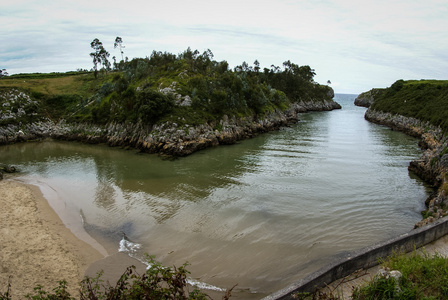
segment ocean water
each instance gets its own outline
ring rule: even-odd
[[[190,262],[191,282],[210,290],[226,289],[238,283],[236,291],[241,299],[258,299],[303,277],[323,266],[335,258],[372,244],[410,231],[420,219],[429,188],[406,168],[410,161],[421,155],[416,139],[364,120],[365,108],[353,106],[355,95],[337,94],[334,99],[342,105],[342,110],[299,114],[299,123],[233,145],[210,148],[173,161],[163,160],[156,156],[99,145],[59,142],[26,143],[0,147],[2,162],[16,165],[22,171],[16,179],[40,186],[46,198],[73,232],[102,251],[112,254],[121,251],[143,262],[145,253],[156,256],[156,260],[170,266]]]

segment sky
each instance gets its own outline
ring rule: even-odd
[[[0,0],[0,69],[6,69],[9,74],[42,72],[62,72],[93,68],[90,44],[97,37],[111,55],[120,58],[120,51],[113,48],[116,36],[123,38],[124,53],[129,59],[150,56],[153,50],[178,54],[189,48],[203,52],[210,48],[216,61],[227,61],[232,68],[246,61],[250,66],[257,59],[262,67],[280,66],[287,60],[299,65],[308,65],[316,71],[315,81],[326,85],[329,79],[335,92],[357,94],[375,88],[387,87],[399,79],[448,79],[448,0],[357,0],[228,0],[224,1],[206,0],[78,0],[74,1],[60,0]]]

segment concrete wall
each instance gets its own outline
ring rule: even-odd
[[[352,253],[347,257],[339,259],[302,279],[262,299],[264,300],[279,299],[294,299],[290,293],[305,292],[313,292],[317,289],[325,286],[336,280],[349,275],[358,270],[368,268],[377,265],[380,258],[385,258],[398,251],[404,252],[408,252],[432,242],[448,234],[448,216],[423,227],[411,231],[398,237],[379,243],[373,245]]]

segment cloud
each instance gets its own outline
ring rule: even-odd
[[[317,73],[316,80],[324,83],[329,79],[344,92],[360,92],[374,87],[391,85],[396,79],[414,79],[425,78],[446,79],[448,75],[447,61],[448,39],[446,32],[448,25],[448,3],[444,0],[410,1],[406,0],[370,0],[355,2],[351,0],[330,0],[308,1],[300,0],[258,1],[252,0],[204,1],[200,0],[180,1],[130,0],[126,2],[98,0],[94,1],[16,0],[2,5],[0,35],[4,41],[0,45],[0,67],[8,69],[9,73],[26,72],[64,71],[91,67],[90,42],[98,37],[112,55],[120,55],[112,46],[116,36],[122,36],[125,47],[125,55],[131,58],[149,56],[153,50],[166,51],[177,54],[189,47],[203,51],[211,48],[217,60],[226,60],[233,66],[244,61],[251,63],[258,58],[263,68],[281,64],[287,59],[301,65],[310,65]]]

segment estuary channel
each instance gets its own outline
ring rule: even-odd
[[[266,133],[234,145],[207,149],[173,161],[163,160],[156,155],[139,154],[134,151],[104,146],[52,141],[1,146],[2,162],[15,165],[21,172],[16,178],[21,181],[37,185],[68,227],[77,235],[109,255],[122,251],[141,260],[146,252],[165,265],[181,265],[188,260],[192,280],[214,289],[231,287],[238,282],[239,299],[258,299],[303,277],[339,256],[411,230],[420,219],[429,190],[424,183],[406,170],[410,161],[421,155],[416,139],[364,120],[365,108],[353,106],[355,95],[336,94],[335,100],[343,106],[341,110],[300,114],[298,123],[275,132]]]

